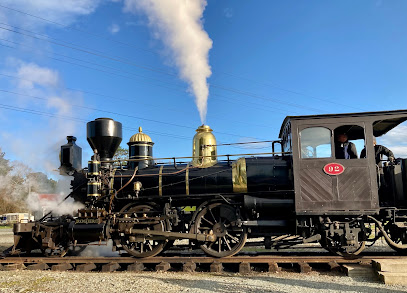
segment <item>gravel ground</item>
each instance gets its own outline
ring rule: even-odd
[[[315,272],[305,275],[297,273],[258,274],[242,276],[237,274],[185,273],[164,273],[154,272],[132,273],[128,272],[108,273],[87,273],[65,272],[35,271],[16,271],[12,272],[0,272],[0,292],[4,293],[15,292],[79,292],[83,293],[90,292],[106,293],[117,292],[192,292],[287,292],[291,293],[302,292],[364,292],[368,293],[379,292],[407,292],[407,287],[385,285],[361,279],[354,279],[329,273],[324,274]]]
[[[33,271],[1,271],[0,276],[0,293],[19,292],[79,292],[83,293],[90,292],[106,293],[117,292],[164,292],[168,293],[175,292],[231,292],[235,293],[244,292],[287,292],[292,293],[301,292],[383,292],[387,293],[396,292],[407,292],[407,286],[392,286],[381,284],[370,279],[356,278],[347,277],[337,272],[312,272],[308,274],[301,274],[293,272],[267,273],[260,273],[244,275],[226,273],[220,274],[207,273],[155,272],[144,272],[140,273],[124,272],[107,273],[93,272],[87,273],[69,272]],[[13,239],[11,230],[5,231],[0,229],[0,248],[10,246]]]

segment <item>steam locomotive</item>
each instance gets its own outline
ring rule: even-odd
[[[407,251],[407,159],[399,159],[394,163],[385,163],[383,167],[376,165],[373,138],[383,135],[407,119],[407,110],[394,111],[286,117],[281,127],[279,139],[273,142],[269,153],[218,156],[216,139],[208,125],[201,125],[194,136],[192,157],[163,158],[172,163],[164,164],[153,158],[153,141],[140,129],[128,142],[129,156],[125,161],[112,159],[122,139],[122,124],[109,118],[100,118],[87,123],[87,139],[94,152],[87,168],[82,168],[81,148],[75,144],[76,137],[68,136],[68,143],[60,147],[61,174],[73,176],[71,197],[85,205],[76,216],[45,217],[39,221],[14,224],[15,243],[11,252],[15,254],[28,253],[38,248],[45,254],[64,254],[73,247],[100,244],[112,239],[114,250],[122,251],[139,258],[154,256],[171,247],[175,240],[185,239],[212,257],[232,256],[244,248],[247,238],[264,237],[264,247],[288,247],[300,243],[318,242],[329,251],[342,255],[358,255],[369,242],[373,242],[383,236],[391,247],[401,253]],[[335,158],[335,136],[345,132],[349,139],[365,146],[367,157],[354,159]]]

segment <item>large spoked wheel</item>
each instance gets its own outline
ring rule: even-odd
[[[321,246],[333,254],[336,254],[345,257],[354,257],[358,255],[365,249],[366,245],[366,231],[363,222],[358,222],[354,225],[362,228],[358,235],[358,244],[354,246],[350,246],[344,247],[341,240],[337,237],[323,237],[320,241]]]
[[[231,256],[239,252],[244,246],[247,239],[247,230],[243,227],[238,227],[234,224],[238,218],[236,210],[231,206],[220,203],[214,203],[204,208],[196,217],[195,233],[208,234],[213,233],[216,237],[216,242],[206,242],[200,245],[200,248],[206,253],[215,257],[224,257]]]
[[[404,229],[401,229],[394,224],[390,223],[389,223],[384,226],[384,228],[387,234],[394,243],[403,245],[407,244],[407,237],[406,233]],[[407,254],[407,248],[403,249],[396,246],[385,238],[385,239],[387,243],[393,250],[397,251],[398,254],[405,255]]]
[[[151,257],[156,255],[160,253],[164,248],[166,244],[166,240],[154,240],[152,236],[147,234],[141,235],[128,235],[126,234],[120,238],[120,243],[125,251],[131,255],[138,258]],[[151,217],[157,214],[153,207],[146,205],[140,205],[138,206],[126,207],[120,212],[124,212],[131,218],[138,218],[138,224],[134,226],[137,229],[151,230],[158,231],[166,231],[166,225],[165,221],[160,221],[156,223],[151,224],[151,219],[147,219],[143,220],[142,217]]]

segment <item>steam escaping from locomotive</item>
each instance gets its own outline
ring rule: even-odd
[[[189,89],[195,97],[195,101],[200,115],[201,123],[205,122],[207,110],[207,102],[209,91],[207,79],[211,74],[211,69],[208,62],[208,53],[212,46],[212,41],[204,30],[202,20],[203,12],[207,4],[206,0],[191,0],[187,1],[183,0],[164,1],[158,0],[125,0],[125,10],[132,12],[140,11],[146,15],[155,36],[160,39],[169,50],[174,61],[180,72],[180,77],[189,84]]]

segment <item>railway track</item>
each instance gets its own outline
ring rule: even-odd
[[[407,261],[407,257],[394,256],[390,255],[379,255],[375,256],[371,255],[354,258],[345,258],[338,256],[278,256],[272,255],[260,256],[238,256],[223,258],[216,258],[201,256],[162,256],[150,258],[136,259],[132,257],[83,257],[79,256],[63,257],[5,257],[0,260],[0,270],[15,270],[19,269],[38,270],[67,271],[71,270],[84,272],[87,271],[100,271],[104,272],[121,271],[175,271],[192,272],[196,271],[217,272],[225,271],[230,272],[249,273],[253,271],[264,272],[277,272],[284,269],[296,270],[300,272],[305,273],[312,271],[313,269],[322,270],[338,269],[343,265],[355,264],[364,265],[372,264],[372,260],[389,259],[399,260],[403,259]]]

